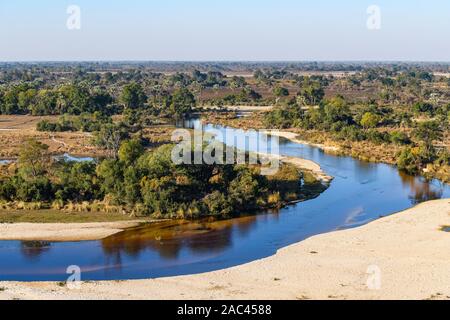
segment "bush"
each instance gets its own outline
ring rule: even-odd
[[[412,108],[415,113],[426,113],[430,115],[431,116],[433,116],[435,112],[435,108],[432,104],[424,102],[418,102],[414,104]]]
[[[374,128],[379,124],[380,120],[379,116],[371,112],[366,112],[362,117],[360,122],[361,126],[367,129],[368,128]]]
[[[372,130],[368,130],[367,135],[367,140],[368,140],[376,144],[390,143],[390,138],[391,138],[389,133],[385,132],[381,132],[377,130],[373,129]]]
[[[399,155],[397,160],[397,164],[399,169],[411,174],[415,174],[419,173],[422,168],[428,163],[433,162],[433,156],[427,148],[422,146],[423,147],[416,147],[412,148],[408,147],[402,150]]]
[[[411,144],[411,140],[407,134],[403,132],[395,131],[394,131],[390,133],[390,141],[395,144],[400,145],[407,145]]]
[[[207,214],[208,215],[216,216],[224,218],[225,217],[229,217],[233,212],[233,208],[229,202],[224,194],[219,191],[215,191],[212,193],[207,195],[203,200],[203,202],[206,206],[208,211]]]

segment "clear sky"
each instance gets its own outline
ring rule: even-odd
[[[99,60],[302,60],[397,60],[450,61],[450,0],[219,0],[0,0],[0,61]],[[66,22],[69,16],[66,11],[69,5],[78,5],[81,10],[81,30],[68,30]],[[377,5],[381,10],[381,30],[371,30],[367,29],[367,8],[371,5]]]

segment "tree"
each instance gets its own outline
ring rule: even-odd
[[[341,122],[347,124],[352,124],[353,120],[349,107],[343,97],[338,96],[331,99],[325,104],[324,108],[325,120],[330,126],[338,122]]]
[[[109,113],[105,111],[109,111],[110,110],[106,110],[107,106],[111,104],[114,100],[112,96],[107,92],[102,90],[98,90],[93,93],[91,97],[91,102],[93,109],[93,110],[98,111],[104,114]]]
[[[61,169],[57,172],[60,182],[59,190],[56,192],[55,197],[60,200],[65,201],[69,200],[78,202],[85,201],[90,201],[100,197],[100,188],[97,182],[97,179],[95,175],[96,164],[93,162],[68,162],[62,164]]]
[[[11,88],[4,93],[3,98],[3,103],[1,107],[1,113],[4,114],[17,114],[19,111],[18,100],[19,90],[16,88]]]
[[[418,102],[413,105],[413,111],[416,113],[427,113],[431,116],[433,115],[435,111],[435,107],[430,103],[424,102]]]
[[[427,122],[422,122],[418,124],[417,128],[415,129],[413,133],[416,138],[424,142],[427,147],[432,146],[433,142],[434,141],[442,139],[443,135],[443,131],[439,123],[435,121],[425,121]]]
[[[180,118],[188,116],[196,106],[196,101],[194,95],[186,88],[182,88],[174,91],[169,109],[169,110],[175,117]]]
[[[362,117],[360,122],[361,126],[367,129],[370,128],[375,128],[378,124],[380,120],[378,115],[375,114],[371,112],[366,112]]]
[[[125,86],[124,85],[120,99],[122,102],[125,108],[130,109],[134,109],[143,108],[146,101],[147,101],[147,97],[145,94],[141,85],[133,82]]]
[[[399,145],[406,145],[411,143],[411,141],[409,137],[406,133],[398,131],[394,131],[390,133],[390,139],[392,143]]]
[[[229,217],[233,211],[233,208],[229,202],[224,194],[219,191],[215,191],[212,193],[207,195],[203,200],[208,209],[208,213],[213,216],[225,217]]]
[[[289,96],[289,90],[283,87],[278,86],[273,89],[273,94],[277,97]]]
[[[28,112],[35,103],[37,92],[35,89],[28,89],[28,90],[20,92],[18,96],[18,106],[20,110],[24,113]]]
[[[65,85],[58,89],[57,93],[58,97],[57,98],[56,108],[58,114],[63,114],[67,113],[72,114],[79,114],[88,111],[88,112],[93,111],[90,104],[91,100],[90,93],[87,88],[79,85],[69,84],[70,85]]]
[[[144,149],[140,141],[136,139],[131,139],[133,140],[124,141],[121,145],[119,150],[118,153],[119,160],[124,162],[126,165],[130,165],[134,163],[143,153]]]
[[[115,200],[120,201],[121,195],[125,194],[124,193],[123,182],[123,169],[120,162],[116,160],[112,159],[104,159],[96,168],[96,173],[99,178],[102,192],[106,195],[112,196]]]
[[[252,209],[255,207],[260,187],[255,175],[248,169],[239,167],[237,171],[240,171],[237,176],[230,184],[228,190],[229,198],[232,203],[233,207],[237,210],[241,210]]]
[[[43,90],[39,90],[36,98],[36,102],[31,108],[31,113],[34,115],[45,115],[56,114],[57,112],[56,108],[57,104],[57,97],[55,93],[51,90],[41,89]]]
[[[298,95],[302,98],[305,104],[310,105],[315,105],[319,104],[322,100],[324,98],[325,94],[323,87],[317,82],[312,82],[314,83],[309,83],[302,87]]]
[[[242,88],[246,86],[247,84],[244,77],[233,76],[229,83],[230,88],[234,89],[238,88]]]
[[[101,127],[100,131],[96,132],[95,137],[95,144],[108,150],[111,157],[115,158],[122,142],[124,140],[128,138],[128,134],[127,129],[119,125],[113,124],[106,124]]]
[[[404,148],[399,155],[397,160],[397,164],[399,169],[405,171],[405,172],[414,174],[418,172],[418,169],[421,163],[421,161],[417,154],[410,148]]]
[[[42,143],[34,139],[30,139],[25,141],[21,148],[19,153],[18,164],[20,175],[26,180],[30,180],[35,179],[45,174],[51,162],[51,158],[48,150],[49,146]]]

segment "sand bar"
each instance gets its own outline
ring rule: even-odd
[[[450,245],[450,233],[442,231],[441,226],[450,225],[450,199],[429,202],[405,211],[373,222],[359,228],[315,236],[307,240],[279,250],[274,256],[232,268],[204,274],[148,280],[91,282],[83,283],[80,290],[71,290],[54,283],[34,283],[0,282],[0,299],[216,299],[450,299],[450,260],[448,256]],[[379,271],[379,281],[372,281]]]
[[[132,221],[107,222],[95,223],[19,223],[7,224],[9,223],[0,224],[0,240],[42,241],[79,241],[100,240],[114,234],[122,231],[125,229],[137,226],[146,221],[138,220]]]

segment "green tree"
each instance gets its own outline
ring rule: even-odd
[[[124,162],[127,166],[132,164],[143,154],[144,150],[144,149],[140,140],[135,139],[131,139],[133,140],[128,140],[123,142],[120,147],[118,151],[118,156],[120,161]]]
[[[42,143],[34,139],[30,139],[25,141],[21,147],[19,152],[18,163],[19,170],[21,177],[27,180],[32,180],[37,178],[45,174],[51,162],[50,154],[48,150],[49,146]]]
[[[142,87],[140,84],[134,82],[124,86],[120,99],[126,109],[134,109],[143,108],[145,103],[147,100],[147,96],[146,96]]]
[[[55,195],[56,198],[63,201],[74,201],[78,202],[85,201],[91,201],[100,197],[101,195],[96,175],[95,176],[96,164],[93,162],[70,162],[61,164],[61,169],[56,172],[60,181],[59,189]]]
[[[248,168],[238,167],[238,174],[236,178],[231,182],[228,188],[228,192],[230,200],[235,210],[251,210],[256,206],[256,202],[260,191],[260,187],[255,175]]]
[[[45,89],[43,89],[38,91],[36,98],[36,103],[31,106],[31,113],[34,115],[49,115],[58,113],[57,106],[57,96],[54,91]]]
[[[170,113],[179,118],[189,116],[193,110],[196,106],[196,101],[194,95],[186,88],[182,88],[174,91],[169,109]]]
[[[390,138],[391,142],[398,145],[406,145],[411,143],[411,141],[409,137],[406,133],[398,131],[393,131],[392,133],[391,131]]]
[[[102,192],[106,195],[108,195],[118,202],[123,202],[122,196],[124,193],[123,179],[124,180],[123,170],[122,166],[120,162],[114,159],[104,159],[96,168],[96,174],[99,178]]]
[[[218,191],[214,191],[213,193],[207,195],[203,200],[203,201],[207,208],[210,215],[215,216],[222,217],[220,218],[228,217],[233,213],[233,209],[230,203],[227,198],[222,192]]]
[[[122,141],[126,140],[129,136],[127,129],[119,124],[111,124],[109,123],[102,126],[100,130],[95,133],[94,138],[94,143],[98,146],[104,148],[109,151],[109,155],[114,158],[117,157],[117,154],[122,142]]]
[[[83,112],[93,112],[91,105],[91,98],[90,93],[86,87],[73,84],[67,84],[69,85],[64,85],[57,90],[57,95],[56,108],[58,114],[64,114],[66,113],[79,115]]]
[[[280,86],[278,86],[273,89],[273,94],[277,97],[289,96],[289,93],[288,89],[285,88]]]
[[[363,114],[363,115],[360,122],[361,126],[367,129],[370,128],[374,128],[379,124],[380,120],[379,116],[371,112],[367,112]]]
[[[308,83],[302,87],[298,95],[300,96],[300,97],[306,105],[317,105],[321,102],[325,95],[324,89],[323,88],[320,83],[316,82],[311,82],[313,83]]]
[[[338,96],[333,98],[326,102],[324,109],[325,120],[330,126],[338,122],[341,122],[348,125],[353,123],[353,118],[351,114],[350,109],[343,97]]]
[[[427,147],[432,146],[433,142],[434,141],[442,139],[443,135],[443,130],[440,124],[436,121],[427,121],[425,122],[420,122],[417,126],[413,133],[416,138],[424,142]]]
[[[434,115],[435,109],[435,108],[431,103],[423,102],[418,102],[413,105],[413,111],[416,113],[426,113],[430,115],[430,116]]]

